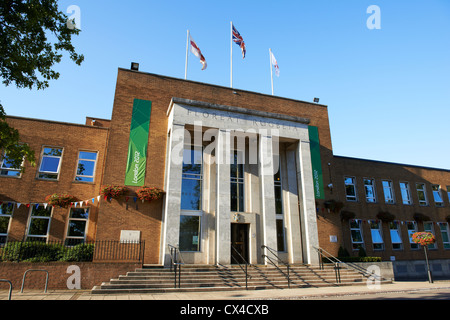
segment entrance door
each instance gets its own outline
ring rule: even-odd
[[[249,263],[248,254],[248,244],[249,240],[248,236],[249,224],[231,223],[231,256],[232,256],[231,260],[231,264],[244,263],[243,259]]]

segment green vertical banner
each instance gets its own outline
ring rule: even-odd
[[[319,139],[318,128],[313,126],[308,126],[310,145],[312,168],[312,172],[313,176],[315,199],[324,199],[324,193],[323,178],[321,158],[320,151],[320,143]]]
[[[127,164],[125,182],[125,186],[144,186],[144,183],[146,171],[146,162],[148,143],[149,130],[151,110],[152,102],[150,101],[136,99],[134,100],[130,132]]]

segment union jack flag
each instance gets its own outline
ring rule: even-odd
[[[246,54],[246,50],[245,43],[242,37],[233,24],[232,27],[232,40],[240,47],[242,51],[243,59],[244,59]]]

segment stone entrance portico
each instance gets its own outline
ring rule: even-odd
[[[231,223],[244,223],[248,225],[248,262],[253,264],[266,263],[261,254],[269,254],[260,246],[264,245],[277,251],[281,240],[283,250],[278,252],[280,257],[290,263],[318,264],[318,258],[313,249],[314,246],[318,247],[318,236],[308,129],[309,120],[302,118],[234,107],[177,98],[173,98],[167,111],[168,121],[168,134],[166,156],[165,183],[166,197],[164,206],[161,237],[160,262],[167,265],[170,260],[168,245],[178,246],[180,239],[180,217],[184,214],[181,208],[183,165],[183,152],[186,147],[192,145],[201,146],[203,151],[201,182],[201,210],[195,213],[199,222],[199,234],[192,237],[198,249],[193,251],[181,251],[185,263],[231,265]],[[243,210],[233,211],[231,207],[231,199],[230,164],[233,153],[239,153],[244,173],[240,182],[243,186]],[[274,175],[280,169],[281,198],[282,214],[277,214]]]

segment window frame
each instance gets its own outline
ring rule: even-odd
[[[443,245],[444,250],[446,250],[450,249],[450,234],[449,223],[447,222],[440,222],[439,224],[438,222],[440,233],[441,231],[441,237]],[[447,241],[444,241],[444,234],[446,234]],[[444,230],[443,231],[443,226],[446,229]]]
[[[352,250],[356,251],[359,250],[360,247],[365,248],[363,233],[362,229],[362,225],[361,220],[357,219],[351,219],[349,220],[350,236],[352,244]],[[353,232],[354,231],[355,231],[359,233],[361,240],[362,241],[354,241]],[[358,227],[352,227],[352,223],[357,223]]]
[[[245,212],[246,207],[245,198],[245,165],[244,167],[245,161],[244,162],[245,151],[236,149],[234,150],[230,150],[230,157],[231,155],[230,164],[230,212],[236,212],[241,213]],[[233,210],[232,204],[231,191],[233,187],[233,184],[235,184],[237,193],[236,206],[236,210]],[[231,176],[231,166],[237,165],[237,176],[235,177]],[[242,209],[240,206],[239,195],[240,197],[240,187],[242,187]],[[242,177],[239,177],[239,166],[242,166]],[[237,157],[237,163],[235,163],[235,153]]]
[[[365,193],[365,198],[367,203],[377,203],[377,195],[376,188],[375,179],[371,178],[363,178],[364,189]],[[370,188],[372,192],[372,196],[370,197],[368,196],[368,192],[367,192]],[[367,183],[369,180],[371,184],[367,184]]]
[[[410,183],[406,181],[400,181],[399,184],[401,192],[402,199],[402,203],[405,205],[412,205],[413,203],[412,197],[411,194]],[[405,191],[407,196],[408,196],[407,202],[405,202],[404,194],[403,191]],[[402,184],[406,185],[405,186],[405,188],[402,188]]]
[[[425,183],[419,182],[420,183],[416,183],[416,188],[419,204],[421,206],[428,206],[429,204],[428,198],[427,196],[426,187]],[[420,192],[423,192],[423,195],[425,200],[421,200],[420,197]],[[423,189],[419,189],[419,186],[423,186]]]
[[[371,232],[371,236],[373,248],[374,251],[383,251],[385,250],[385,246],[383,236],[382,222],[378,220],[369,220],[369,227]],[[375,242],[374,239],[375,239],[374,235],[377,235],[381,240],[381,242]],[[376,227],[376,228],[373,227],[377,226]]]
[[[53,212],[53,207],[48,205],[46,209],[43,205],[38,204],[36,205],[32,205],[30,206],[28,222],[27,223],[26,238],[27,240],[32,239],[45,238],[45,244],[46,242],[47,244],[49,235],[51,224]],[[32,223],[34,219],[39,219],[48,220],[47,229],[45,236],[41,235],[34,235],[30,234],[31,228]],[[44,210],[49,210],[50,212],[49,216],[33,216],[33,211],[41,207],[44,207]]]
[[[442,207],[444,206],[444,202],[441,190],[441,186],[440,185],[432,184],[431,186],[433,197],[433,199],[435,203],[436,207]],[[440,199],[440,201],[436,201],[436,197],[437,195]],[[436,186],[438,190],[434,190],[434,189]],[[437,193],[437,194],[435,193],[436,191]]]
[[[0,241],[0,247],[4,246],[8,241],[9,233],[12,219],[15,209],[14,203],[11,203],[11,206],[9,203],[3,202],[4,203],[0,204],[0,218],[8,218],[8,224],[6,232],[6,234],[4,233],[0,233],[0,238],[5,238],[5,241]],[[5,211],[3,208],[4,206],[10,208],[12,208],[11,211],[8,210],[7,212],[11,212],[5,214],[4,211]]]
[[[345,190],[346,200],[350,202],[358,202],[357,185],[356,181],[356,177],[352,176],[344,176],[344,184]],[[347,189],[348,186],[350,186],[353,188],[354,192],[354,197],[353,195],[349,196]],[[352,183],[351,184],[347,184],[347,179],[351,179],[352,181]]]
[[[429,232],[431,233],[436,237],[435,231],[434,228],[434,223],[431,221],[426,221],[424,222],[423,223],[424,230],[425,232]],[[428,249],[433,250],[434,250],[438,249],[436,241],[435,243],[427,245]],[[425,227],[428,225],[430,228]]]
[[[63,147],[44,145],[41,150],[39,167],[37,171],[37,179],[51,181],[57,181],[59,180],[64,152],[64,147]],[[57,172],[47,171],[41,171],[41,168],[44,161],[43,162],[44,157],[53,158],[59,158],[58,169],[57,167]],[[46,148],[55,149],[60,149],[61,151],[61,155],[59,156],[44,155],[44,152]],[[56,178],[52,178],[42,177],[41,174],[52,174],[57,176]]]
[[[395,251],[399,251],[403,250],[403,240],[401,236],[400,222],[399,224],[399,222],[394,220],[395,221],[389,222],[390,239],[391,237],[392,250]],[[394,237],[392,236],[393,234],[394,233],[395,233],[401,242],[395,242],[393,241]],[[399,245],[398,246],[396,249],[395,245]]]
[[[2,151],[2,157],[0,163],[0,177],[7,177],[11,178],[20,179],[22,176],[23,167],[25,159],[25,157],[23,157],[22,162],[20,166],[20,168],[12,168],[5,167],[3,166],[6,159],[7,160],[8,160],[7,153],[6,151]],[[8,172],[16,172],[19,174],[17,175],[11,175],[7,174],[5,175],[4,176],[3,171]]]
[[[78,183],[94,183],[95,181],[96,172],[98,159],[99,152],[98,151],[84,150],[78,150],[78,154],[77,163],[75,171],[75,176],[74,181]],[[92,176],[86,175],[79,175],[78,173],[78,169],[80,164],[80,160],[85,161],[94,162],[93,172]],[[89,159],[80,158],[81,153],[91,153],[96,155],[95,160]],[[87,181],[77,180],[78,177],[91,178],[92,178],[92,181]]]
[[[387,204],[394,204],[396,203],[394,189],[394,185],[392,180],[386,179],[382,179],[382,183],[383,193],[386,205]],[[387,198],[386,190],[389,190],[391,197],[392,198]],[[386,187],[384,183],[386,183],[388,184]]]
[[[65,241],[66,246],[72,246],[76,244],[70,244],[69,245],[68,240],[72,239],[73,240],[82,240],[81,244],[86,242],[89,223],[90,209],[90,207],[82,206],[83,207],[78,207],[70,208],[68,217],[67,222]],[[70,224],[71,221],[81,221],[85,222],[84,236],[69,236]],[[72,210],[75,210],[74,209],[78,210],[83,209],[84,209],[86,213],[87,210],[87,218],[75,218],[71,217]]]
[[[182,176],[181,197],[183,197],[183,181],[192,180],[199,181],[200,185],[200,193],[198,201],[198,210],[194,209],[186,209],[182,207],[183,202],[180,198],[180,217],[179,221],[180,225],[179,230],[179,240],[178,242],[179,250],[183,252],[201,252],[202,248],[201,244],[202,232],[203,224],[202,226],[203,216],[203,190],[204,182],[203,184],[204,157],[203,153],[205,148],[201,145],[189,144],[185,144],[183,151]],[[198,217],[198,227],[197,250],[183,250],[180,239],[182,236],[181,224],[184,217]],[[185,154],[186,150],[190,150],[190,162],[194,158],[195,162],[195,155],[192,154],[197,151],[200,151],[201,157],[200,169],[200,173],[185,172],[184,166],[185,164]]]
[[[417,222],[413,221],[407,221],[406,224],[408,235],[410,245],[410,249],[413,250],[419,250],[419,244],[415,243],[412,239],[412,235],[416,232],[418,232],[418,227]],[[414,228],[412,229],[408,227],[413,226]]]

